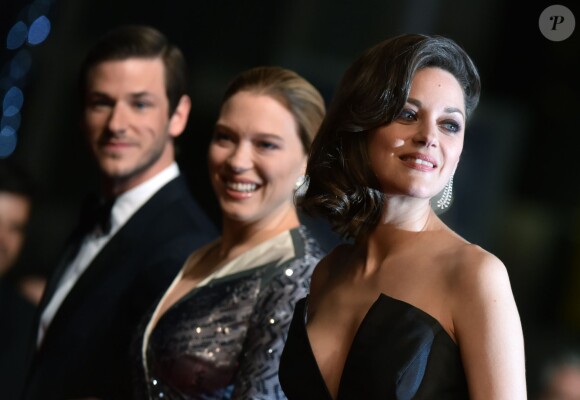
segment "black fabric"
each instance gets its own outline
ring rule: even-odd
[[[101,399],[128,399],[131,395],[131,366],[129,355],[130,342],[140,319],[169,284],[189,254],[217,236],[217,230],[192,198],[184,179],[179,177],[166,184],[141,207],[132,216],[95,257],[64,300],[49,327],[39,350],[32,342],[30,348],[33,352],[30,371],[25,387],[25,399],[61,400],[93,397]],[[66,263],[62,262],[49,281],[39,309],[44,309],[56,291],[60,279],[65,270]],[[72,253],[75,246],[70,246],[68,253]]]
[[[85,200],[81,209],[79,229],[81,235],[93,231],[97,226],[102,234],[107,234],[110,232],[112,223],[111,218],[111,212],[115,202],[115,198],[104,199],[95,194],[90,194]]]
[[[25,376],[26,368],[24,355],[28,344],[29,334],[34,323],[35,305],[25,299],[18,289],[14,281],[1,277],[0,282],[0,399],[7,400],[18,400],[19,391]]]
[[[461,360],[458,347],[435,319],[421,310],[409,304],[381,294],[365,316],[355,336],[345,363],[339,386],[337,400],[381,399],[398,400],[457,400],[469,398],[466,379]],[[280,382],[288,399],[311,400],[332,400],[318,367],[308,339],[305,323],[305,309],[306,299],[301,299],[296,306],[287,341],[281,359],[279,374]]]

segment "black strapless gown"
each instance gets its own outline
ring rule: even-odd
[[[436,319],[423,311],[405,302],[381,294],[366,314],[355,336],[345,363],[336,400],[411,400],[450,400],[469,399],[466,379],[458,347]],[[311,348],[306,329],[306,297],[297,302],[280,364],[279,377],[283,391],[290,400],[332,400],[331,396],[323,379]]]

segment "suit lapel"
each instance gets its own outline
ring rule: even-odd
[[[39,305],[38,309],[42,312],[52,298],[58,287],[58,284],[66,270],[67,267],[74,258],[78,252],[83,238],[78,227],[71,236],[65,249],[54,271],[51,275],[48,281]]]
[[[83,299],[94,294],[94,290],[102,280],[119,268],[121,268],[129,262],[134,263],[141,254],[135,247],[141,242],[140,237],[147,234],[147,229],[154,229],[151,223],[157,214],[186,193],[187,189],[182,177],[177,177],[165,185],[157,192],[141,207],[135,213],[126,223],[110,240],[98,254],[79,278],[59,308],[47,332],[47,336],[59,328],[60,321],[67,321],[69,315]],[[51,281],[51,291],[44,300],[45,304],[51,298],[58,285],[60,278],[64,272],[69,261],[63,257],[63,261]],[[73,256],[77,253],[71,248],[66,252],[72,252]],[[118,282],[122,285],[126,282]]]

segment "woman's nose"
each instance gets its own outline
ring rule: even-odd
[[[235,146],[229,158],[228,159],[228,163],[230,167],[234,172],[239,173],[243,172],[247,170],[251,169],[253,164],[252,159],[251,149],[247,148],[250,147],[240,142],[237,146]]]
[[[438,136],[437,125],[432,122],[425,122],[419,125],[418,124],[418,129],[413,140],[418,144],[427,147],[437,146],[438,142]]]

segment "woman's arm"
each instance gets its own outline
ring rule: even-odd
[[[279,273],[263,288],[248,330],[247,336],[243,347],[239,370],[234,383],[234,391],[232,399],[256,400],[285,399],[278,378],[278,367],[296,302],[308,294],[309,283],[313,268],[318,259],[306,255],[289,263],[278,267]],[[285,271],[293,271],[289,277]]]
[[[452,313],[455,332],[467,377],[471,399],[498,400],[527,400],[526,390],[524,348],[522,329],[518,312],[513,296],[506,268],[499,259],[476,246],[469,246],[465,256],[460,257],[461,262],[455,270]]]

